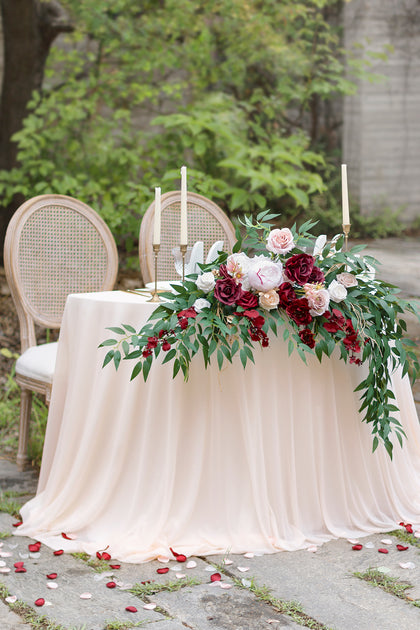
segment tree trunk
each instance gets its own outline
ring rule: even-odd
[[[0,0],[1,15],[3,30],[4,54],[4,66],[0,107],[0,169],[8,170],[17,165],[17,146],[11,139],[14,133],[21,129],[26,113],[27,104],[34,90],[41,88],[46,60],[52,43],[59,33],[73,30],[63,9],[56,0],[45,1],[35,0]],[[0,251],[2,254],[5,232],[10,218],[22,199],[16,199],[7,207],[0,207]]]

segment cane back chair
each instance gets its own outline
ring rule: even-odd
[[[27,447],[32,396],[32,391],[44,395],[48,405],[50,400],[57,346],[56,342],[37,344],[35,324],[42,328],[59,329],[67,296],[71,293],[111,290],[114,286],[118,269],[118,254],[114,239],[108,227],[95,211],[81,201],[62,195],[49,194],[32,198],[21,205],[14,214],[7,228],[4,249],[4,264],[6,276],[17,312],[20,326],[21,354],[16,363],[16,380],[21,388],[21,402],[17,466],[22,471],[27,460]]]
[[[224,242],[223,251],[231,251],[236,240],[234,227],[229,219],[218,205],[199,194],[188,192],[187,197],[188,229],[188,242],[191,246],[198,241],[202,241],[204,245],[204,261],[213,243],[220,240]],[[180,207],[181,195],[179,190],[163,194],[161,198],[161,244],[158,256],[158,280],[179,280],[179,276],[176,272],[172,252],[173,247],[179,247],[180,237]],[[139,259],[143,282],[147,283],[155,280],[154,261],[154,254],[152,246],[154,221],[154,212],[155,206],[154,201],[146,211],[141,223],[139,241]]]

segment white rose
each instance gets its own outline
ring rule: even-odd
[[[283,228],[281,229],[277,229],[271,230],[267,238],[267,242],[266,247],[267,250],[276,254],[283,254],[287,253],[293,249],[295,245],[293,239],[293,235],[289,228]]]
[[[273,289],[272,290],[259,294],[259,305],[266,310],[271,310],[277,308],[279,301],[279,296],[278,292]]]
[[[345,299],[347,296],[347,289],[341,284],[337,280],[333,280],[329,286],[328,290],[331,300],[338,303]]]
[[[259,256],[254,259],[251,259],[251,265],[248,272],[248,279],[250,287],[261,292],[266,292],[278,287],[283,282],[283,267],[281,262],[274,262],[267,258]]]
[[[211,303],[207,300],[204,298],[197,298],[194,303],[193,306],[197,313],[200,313],[203,309],[211,307]]]
[[[206,293],[210,292],[215,286],[215,278],[212,272],[210,271],[202,274],[198,276],[195,282],[197,287],[201,290]]]

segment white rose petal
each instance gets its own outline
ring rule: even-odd
[[[157,606],[157,604],[155,603],[148,603],[144,605],[143,604],[143,608],[147,610],[154,610]]]
[[[416,565],[412,562],[407,562],[405,563],[399,563],[399,566],[404,569],[414,569]]]
[[[187,562],[186,567],[188,569],[196,568],[197,564],[195,561],[191,560]]]
[[[193,305],[193,306],[197,313],[200,313],[203,309],[211,307],[211,303],[207,300],[204,298],[199,298],[197,299],[196,299]]]
[[[81,596],[78,596],[82,599],[90,599],[92,598],[92,594],[88,592],[85,592],[79,595]]]
[[[17,600],[17,596],[13,595],[15,596],[9,596],[5,598],[5,600],[6,602],[11,604],[16,602]]]

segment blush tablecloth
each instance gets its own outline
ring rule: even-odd
[[[392,462],[381,445],[373,455],[371,432],[358,413],[359,400],[353,390],[364,374],[364,367],[350,366],[334,357],[319,364],[315,358],[305,365],[295,353],[289,357],[283,340],[274,338],[269,348],[255,350],[255,363],[244,370],[238,361],[219,372],[216,364],[205,370],[201,356],[195,357],[187,384],[180,375],[172,381],[172,365],[154,365],[146,385],[141,376],[129,382],[133,362],[122,362],[118,373],[111,365],[100,369],[106,351],[97,345],[111,334],[105,327],[128,323],[140,328],[155,307],[144,298],[120,291],[69,296],[66,306],[60,337],[38,492],[22,509],[23,524],[15,533],[30,536],[54,548],[91,553],[106,548],[113,558],[128,562],[143,562],[169,553],[169,546],[186,555],[255,551],[265,553],[303,548],[339,537],[355,537],[395,529],[400,521],[420,523],[420,430],[409,381],[394,375],[393,385],[407,437],[402,450],[397,442]],[[62,531],[74,539],[65,541]]]

